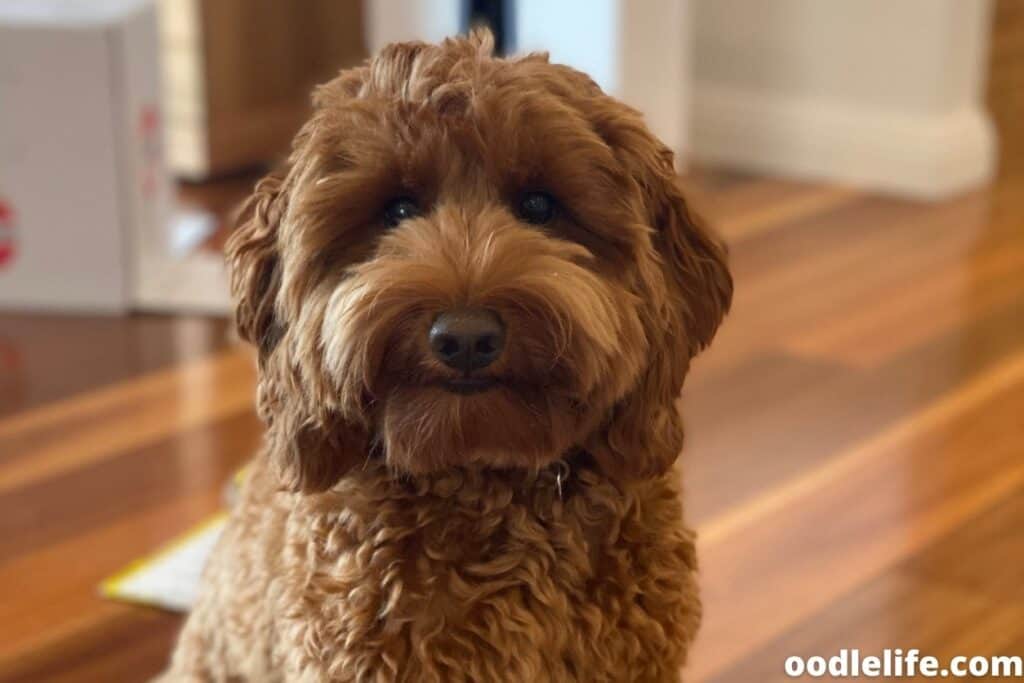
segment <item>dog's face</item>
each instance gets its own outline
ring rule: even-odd
[[[732,287],[721,247],[690,220],[677,185],[670,152],[649,134],[637,113],[603,94],[586,76],[537,56],[511,61],[492,59],[486,35],[434,45],[394,44],[364,67],[344,73],[317,91],[314,116],[297,137],[287,170],[262,180],[249,204],[248,217],[227,246],[239,329],[260,351],[260,407],[285,473],[296,488],[315,490],[331,486],[346,470],[377,454],[399,472],[420,473],[455,465],[537,468],[580,448],[615,475],[648,475],[662,471],[676,458],[683,437],[675,404],[691,357],[709,342],[729,303]]]

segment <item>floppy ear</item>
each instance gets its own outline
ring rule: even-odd
[[[275,321],[274,306],[280,284],[280,274],[277,239],[280,222],[286,208],[286,193],[282,190],[284,174],[277,172],[264,177],[239,212],[239,224],[228,240],[225,247],[232,296],[235,302],[235,322],[240,336],[257,347],[261,362],[272,351],[280,337],[280,330]]]
[[[666,279],[678,295],[676,315],[681,316],[682,331],[690,359],[709,345],[731,304],[733,291],[733,282],[727,263],[727,247],[690,210],[684,198],[678,177],[670,170],[670,176],[662,179],[664,190],[661,218],[656,221],[655,244],[665,270]]]
[[[240,223],[227,242],[226,253],[237,328],[241,337],[257,347],[259,375],[257,403],[259,415],[267,424],[271,455],[278,465],[284,484],[290,489],[311,492],[328,489],[351,467],[366,456],[368,439],[363,429],[344,420],[314,395],[316,388],[308,386],[300,378],[296,365],[304,360],[292,358],[287,338],[288,326],[278,315],[276,305],[281,282],[280,228],[288,209],[289,176],[284,172],[275,172],[262,179],[240,213]]]
[[[686,204],[674,166],[672,153],[644,130],[638,119],[629,119],[616,132],[617,151],[625,167],[639,185],[647,211],[658,276],[649,277],[644,295],[648,300],[644,317],[645,332],[650,343],[649,363],[635,391],[619,402],[595,445],[589,446],[599,464],[612,475],[629,478],[655,476],[669,470],[683,446],[683,427],[677,404],[691,359],[710,343],[732,300],[732,279],[726,264],[726,247],[694,219]]]

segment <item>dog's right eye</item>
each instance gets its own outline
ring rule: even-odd
[[[415,200],[407,197],[403,197],[391,201],[385,208],[383,213],[384,221],[389,227],[394,227],[403,221],[420,215],[420,209]]]
[[[521,218],[532,224],[541,225],[548,223],[553,219],[556,209],[555,200],[548,194],[541,192],[529,192],[522,196],[519,203],[518,212]]]

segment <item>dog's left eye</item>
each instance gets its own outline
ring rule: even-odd
[[[534,224],[544,224],[549,222],[554,217],[556,209],[556,204],[554,199],[548,194],[541,192],[530,192],[523,195],[520,199],[518,208],[518,212],[521,218],[527,222]]]
[[[407,197],[402,197],[392,201],[384,208],[384,222],[390,227],[396,226],[403,221],[420,215],[420,209],[415,200]]]

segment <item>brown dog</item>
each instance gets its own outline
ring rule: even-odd
[[[676,681],[700,619],[693,535],[684,525],[675,462],[684,436],[676,404],[691,357],[709,343],[730,301],[732,287],[722,248],[689,217],[673,168],[672,154],[649,133],[638,113],[605,95],[587,76],[536,55],[512,60],[493,59],[487,33],[465,39],[392,45],[365,66],[344,73],[316,91],[314,116],[297,136],[287,169],[259,182],[247,218],[228,245],[239,330],[259,351],[259,411],[268,426],[267,444],[206,572],[200,600],[184,629],[166,679],[196,681]]]

